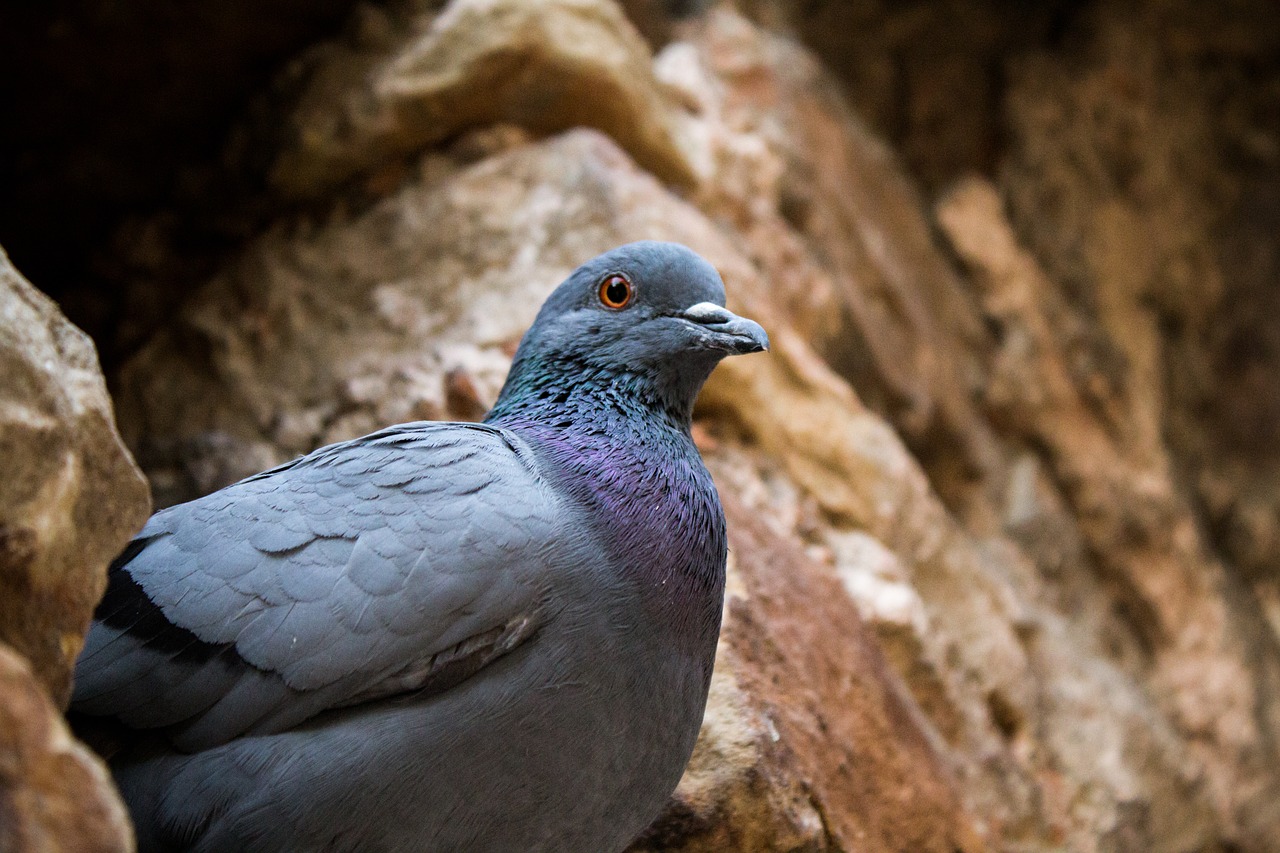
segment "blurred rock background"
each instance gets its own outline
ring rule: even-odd
[[[676,797],[636,851],[1280,851],[1280,15],[1269,1],[728,0],[344,0],[73,2],[0,6],[0,242],[10,254],[0,285],[0,641],[0,850],[127,850],[129,832],[100,764],[67,735],[56,713],[107,562],[146,516],[147,493],[112,424],[147,475],[157,507],[187,499],[325,443],[410,418],[479,418],[495,397],[515,344],[545,295],[579,261],[637,238],[680,239],[721,269],[734,307],[764,322],[776,345],[772,355],[726,362],[703,394],[695,431],[727,506],[732,546],[724,637],[701,743]]]

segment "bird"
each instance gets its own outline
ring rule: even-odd
[[[482,422],[412,422],[325,447],[197,499],[156,512],[108,570],[108,584],[77,661],[72,711],[106,719],[129,734],[110,766],[145,851],[619,851],[660,813],[688,764],[704,715],[723,610],[727,540],[723,505],[691,435],[694,399],[722,358],[769,349],[762,326],[725,308],[725,285],[714,266],[683,244],[643,241],[620,246],[583,264],[549,294],[520,343],[496,403]]]

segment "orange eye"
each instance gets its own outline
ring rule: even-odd
[[[634,295],[633,285],[627,277],[621,274],[611,274],[601,282],[598,293],[600,301],[605,307],[616,310],[624,308],[631,303]]]

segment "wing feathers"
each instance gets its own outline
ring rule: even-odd
[[[77,669],[76,710],[117,716],[132,726],[169,726],[172,740],[186,748],[204,748],[247,732],[277,730],[331,707],[408,690],[445,689],[518,644],[539,625],[547,566],[562,530],[560,500],[530,468],[531,455],[517,438],[491,427],[467,424],[408,424],[324,449],[199,500],[158,513],[118,560]]]

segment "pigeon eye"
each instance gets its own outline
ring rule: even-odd
[[[611,274],[602,281],[599,288],[599,299],[605,307],[615,310],[619,310],[628,306],[632,301],[634,294],[633,285],[627,277],[621,274]]]

